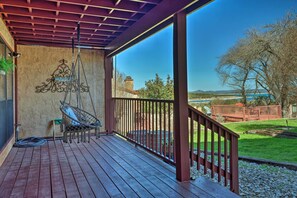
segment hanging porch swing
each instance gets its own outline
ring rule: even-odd
[[[76,61],[74,54],[74,39],[72,39],[72,63],[71,74],[67,81],[66,91],[65,94],[64,99],[61,103],[60,109],[62,113],[62,123],[63,141],[71,143],[73,139],[77,138],[77,142],[81,141],[86,142],[87,136],[90,143],[91,135],[91,131],[95,129],[96,138],[100,137],[99,131],[101,124],[97,116],[93,100],[90,91],[83,63],[81,59],[80,42],[80,26],[79,22],[77,28],[78,50]],[[90,100],[93,113],[88,112],[85,110],[81,94],[82,82],[82,77],[85,83],[84,87],[88,87],[88,93]],[[75,97],[72,97],[72,93],[74,93]]]

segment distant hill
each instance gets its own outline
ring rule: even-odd
[[[199,94],[204,94],[221,95],[229,95],[240,94],[240,91],[238,90],[217,90],[213,91],[209,90],[197,90],[195,91],[194,91],[188,93]],[[258,90],[259,93],[267,93],[266,90],[262,89]],[[247,93],[253,93],[255,92],[254,88],[253,90],[248,90]]]

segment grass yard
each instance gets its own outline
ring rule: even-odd
[[[292,128],[294,129],[289,131],[293,132],[297,132],[297,119],[279,119],[277,120],[265,120],[257,121],[241,122],[225,123],[224,125],[237,133],[241,134],[249,130],[263,129],[272,128],[286,128],[287,126],[286,120],[288,121],[288,125],[291,129]]]
[[[243,134],[243,132],[250,130],[261,129],[274,128],[278,128],[287,127],[286,119],[280,119],[278,120],[256,121],[247,122],[229,123],[225,123],[224,125],[234,131],[240,134],[239,145],[239,155],[272,160],[282,162],[286,162],[297,163],[297,139],[282,138],[252,134]],[[294,127],[289,130],[291,132],[296,132],[297,126],[297,119],[288,119],[288,123],[289,127]]]

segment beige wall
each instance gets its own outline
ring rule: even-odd
[[[18,45],[18,50],[22,55],[18,60],[18,71],[17,79],[18,85],[17,89],[18,95],[18,112],[19,124],[22,125],[20,133],[20,137],[39,136],[45,137],[48,136],[52,136],[52,129],[51,120],[55,118],[61,117],[61,113],[59,109],[60,100],[63,100],[64,93],[54,93],[50,92],[44,93],[36,93],[34,88],[47,80],[60,63],[59,60],[63,59],[67,60],[70,67],[72,58],[71,49],[67,48],[61,48],[37,46],[30,46]],[[81,56],[86,72],[87,77],[94,103],[95,103],[97,114],[102,124],[104,125],[104,52],[97,50],[82,50]],[[90,110],[91,104],[86,92],[83,96],[83,100],[87,109]],[[103,126],[101,130],[106,128]]]
[[[11,50],[14,50],[14,40],[5,24],[3,20],[2,19],[1,17],[0,20],[0,35],[1,37],[7,45]]]

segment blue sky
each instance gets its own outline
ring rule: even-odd
[[[252,28],[257,29],[267,24],[275,22],[282,19],[288,12],[297,12],[297,0],[217,0],[187,16],[188,38],[188,91],[199,90],[218,90],[231,89],[226,86],[223,86],[215,70],[215,68],[218,63],[220,57],[241,38],[244,36],[248,29]],[[172,25],[171,25],[152,36],[121,53],[116,58],[116,67],[119,71],[131,76],[134,80],[135,90],[144,86],[145,81],[153,78],[157,72],[164,80],[168,74],[173,77],[173,61],[172,52],[173,48],[172,37]]]

